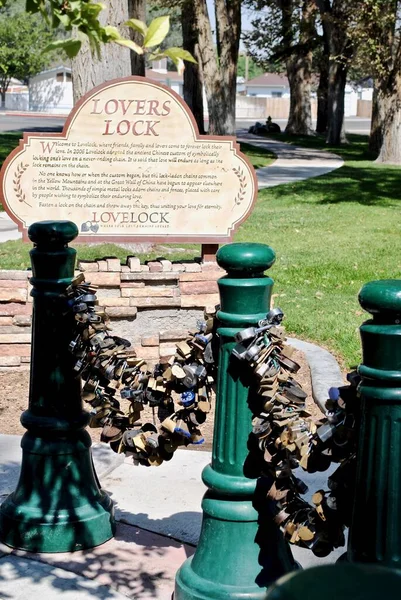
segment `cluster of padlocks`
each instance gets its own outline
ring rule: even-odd
[[[151,372],[145,361],[138,358],[127,340],[110,334],[106,314],[98,305],[95,286],[85,283],[83,274],[79,274],[66,290],[68,309],[74,313],[76,327],[70,349],[75,358],[74,372],[83,379],[82,398],[91,405],[90,427],[102,427],[102,441],[109,442],[114,450],[130,455],[141,464],[156,466],[171,458],[178,446],[203,443],[204,439],[200,429],[211,409],[211,401],[215,364],[213,346],[213,332],[214,320],[206,314],[204,320],[198,322],[198,330],[189,332],[186,340],[176,344],[176,352],[174,356],[164,359]],[[161,423],[158,429],[154,423],[140,423],[141,413],[146,405],[156,410]],[[121,410],[121,403],[116,394],[129,402],[128,415]]]
[[[251,448],[255,464],[262,464],[260,471],[266,486],[266,500],[274,502],[274,519],[289,542],[311,549],[318,556],[327,556],[334,548],[344,544],[344,526],[348,524],[352,504],[354,475],[356,391],[358,376],[354,374],[349,375],[350,385],[331,389],[327,405],[326,419],[315,422],[305,408],[306,393],[293,376],[301,368],[293,359],[293,348],[285,344],[285,333],[281,324],[284,314],[277,308],[270,311],[265,319],[258,323],[259,327],[242,330],[235,336],[237,344],[232,352],[234,358],[248,364],[248,373],[251,378],[250,407],[253,413],[253,424]],[[318,490],[313,496],[311,504],[302,497],[309,490],[304,482],[292,473],[298,466],[309,472],[325,471],[333,461],[341,464],[328,480],[329,491]]]
[[[267,501],[274,501],[276,523],[290,542],[311,549],[317,556],[325,556],[334,548],[344,544],[344,527],[348,524],[353,496],[357,375],[349,375],[350,385],[330,390],[325,419],[315,422],[305,408],[306,393],[294,377],[301,366],[293,359],[294,348],[285,343],[286,337],[282,326],[283,312],[275,307],[254,327],[243,329],[235,335],[236,345],[232,351],[233,359],[247,366],[240,371],[247,377],[250,388],[250,407],[253,413],[251,451],[263,458],[260,475],[268,482],[266,494]],[[84,276],[80,273],[67,289],[68,309],[74,313],[77,327],[69,347],[76,360],[74,370],[83,380],[83,399],[91,405],[90,427],[102,427],[102,440],[110,443],[113,449],[131,456],[141,464],[156,466],[171,458],[178,446],[203,443],[204,439],[200,428],[211,408],[211,396],[215,376],[214,319],[206,315],[196,331],[190,331],[186,340],[176,344],[176,355],[162,359],[151,372],[145,361],[136,356],[127,340],[110,334],[105,311],[97,305],[96,287],[84,282]],[[298,466],[309,472],[326,470],[333,461],[341,464],[328,480],[329,491],[319,490],[312,496],[312,505],[302,497],[308,488],[293,472]],[[156,410],[160,426],[150,422],[141,423],[141,413],[146,405]],[[121,398],[129,402],[129,412],[121,411]]]

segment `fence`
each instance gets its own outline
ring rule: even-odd
[[[358,99],[357,104],[357,117],[370,118],[371,118],[372,112],[372,101],[370,100],[362,100]]]

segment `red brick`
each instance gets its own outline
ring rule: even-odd
[[[130,305],[142,308],[153,307],[163,307],[168,308],[181,306],[181,298],[165,297],[130,297]]]
[[[78,265],[80,270],[83,272],[98,272],[99,270],[99,266],[97,262],[92,262],[80,261]]]
[[[7,345],[16,344],[16,345],[30,343],[31,339],[31,333],[18,333],[20,334],[12,333],[2,333],[0,330],[0,345],[7,344]],[[19,353],[16,350],[14,353],[15,354]]]
[[[161,272],[163,271],[163,267],[161,263],[156,261],[150,261],[152,262],[148,262],[148,264],[150,272]]]
[[[26,280],[29,275],[29,278],[32,274],[31,271],[9,270],[0,270],[0,279],[13,280]]]
[[[9,302],[11,303],[0,303],[0,316],[29,315],[32,313],[32,304],[19,304]]]
[[[201,308],[208,307],[212,307],[219,303],[219,294],[196,294],[192,295],[185,295],[181,297],[181,306],[184,308],[194,308],[198,307]]]
[[[120,284],[120,272],[112,272],[100,271],[98,272],[90,273],[87,278],[92,284],[97,285],[104,287],[118,287]]]
[[[6,326],[13,325],[13,317],[11,316],[0,316],[0,326]]]
[[[134,271],[140,272],[141,270],[141,268],[140,259],[136,257],[128,257],[127,262],[127,264],[130,270],[131,271],[136,272]]]
[[[136,316],[137,312],[137,308],[132,306],[123,306],[119,307],[106,307],[106,311],[107,315],[111,318],[124,318],[126,317],[131,318]]]
[[[218,289],[217,282],[213,281],[203,281],[199,282],[184,282],[180,283],[180,288],[181,294],[210,294],[217,293]]]
[[[0,288],[0,302],[27,302],[27,289],[15,288]]]
[[[224,273],[224,271],[209,271],[204,273],[181,273],[179,276],[180,282],[186,282],[207,281],[217,281]]]
[[[173,288],[160,287],[154,286],[146,286],[144,287],[136,288],[125,287],[121,289],[121,294],[123,298],[134,297],[174,297],[174,292]]]
[[[13,344],[7,345],[9,344],[0,344],[0,356],[15,356],[16,352],[18,352],[18,356],[25,357],[30,356],[31,350],[31,344],[19,344],[17,345]]]
[[[24,281],[20,280],[0,279],[0,288],[10,288],[14,289],[18,288],[23,289],[27,288],[28,281],[27,279]]]
[[[117,258],[108,258],[106,259],[107,265],[107,270],[110,272],[121,272],[121,264],[119,259]]]
[[[0,367],[16,366],[20,366],[21,362],[21,357],[17,356],[0,356]]]
[[[98,297],[98,300],[99,306],[114,307],[121,307],[128,306],[130,305],[129,298],[122,298]]]

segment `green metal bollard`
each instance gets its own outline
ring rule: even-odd
[[[327,565],[315,567],[287,575],[281,578],[270,587],[265,600],[319,600],[323,599],[328,600],[377,600],[382,597],[388,600],[398,600],[401,596],[401,572],[381,566],[357,564],[338,563],[334,565]]]
[[[347,559],[351,562],[365,562],[400,568],[401,564],[401,359],[401,280],[384,280],[367,283],[360,292],[359,299],[361,306],[374,317],[361,325],[363,364],[358,368],[362,379],[359,387],[361,395],[361,424],[357,457],[357,468],[354,509],[350,527]]]
[[[273,250],[264,244],[227,244],[217,252],[217,263],[227,271],[227,275],[218,281],[221,300],[221,309],[217,314],[219,325],[220,347],[212,463],[204,469],[202,477],[208,489],[202,501],[203,521],[199,543],[195,555],[183,564],[176,575],[174,600],[210,600],[261,599],[265,597],[267,586],[273,581],[296,567],[290,551],[280,531],[273,525],[269,530],[268,551],[263,554],[257,542],[258,524],[258,514],[252,505],[257,481],[244,475],[244,464],[248,455],[247,442],[251,428],[251,412],[247,405],[249,388],[241,379],[237,366],[233,366],[230,356],[235,343],[234,334],[245,327],[256,325],[259,320],[265,317],[269,308],[273,281],[263,273],[273,264],[275,257]]]
[[[93,466],[90,449],[91,440],[86,428],[89,416],[82,408],[80,383],[73,373],[73,358],[68,349],[75,317],[65,313],[65,299],[63,293],[74,275],[76,251],[66,245],[78,235],[78,228],[70,221],[46,221],[33,224],[28,233],[35,247],[30,251],[32,266],[33,325],[29,409],[22,414],[21,422],[27,430],[22,439],[23,456],[20,477],[17,488],[0,507],[0,540],[9,546],[34,552],[64,552],[89,548],[102,544],[113,536],[115,527],[111,499],[100,488]]]

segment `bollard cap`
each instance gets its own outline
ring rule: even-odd
[[[358,295],[359,302],[363,309],[373,315],[391,316],[401,315],[401,280],[378,280],[369,282],[362,287]]]
[[[79,232],[77,227],[73,222],[64,220],[66,221],[42,221],[33,223],[28,230],[28,234],[29,238],[34,244],[46,246],[51,245],[64,246],[69,243],[77,237]]]
[[[334,565],[327,565],[310,568],[302,571],[296,571],[282,577],[269,588],[265,600],[299,600],[303,598],[310,600],[319,600],[323,597],[327,600],[353,600],[357,599],[370,600],[376,600],[382,597],[388,600],[398,600],[401,595],[401,572],[396,570],[373,564],[338,563]]]
[[[264,244],[258,243],[232,243],[224,246],[219,249],[216,256],[217,263],[229,273],[239,277],[251,277],[256,275],[260,276],[264,271],[270,268],[275,261],[276,256],[272,248]]]

